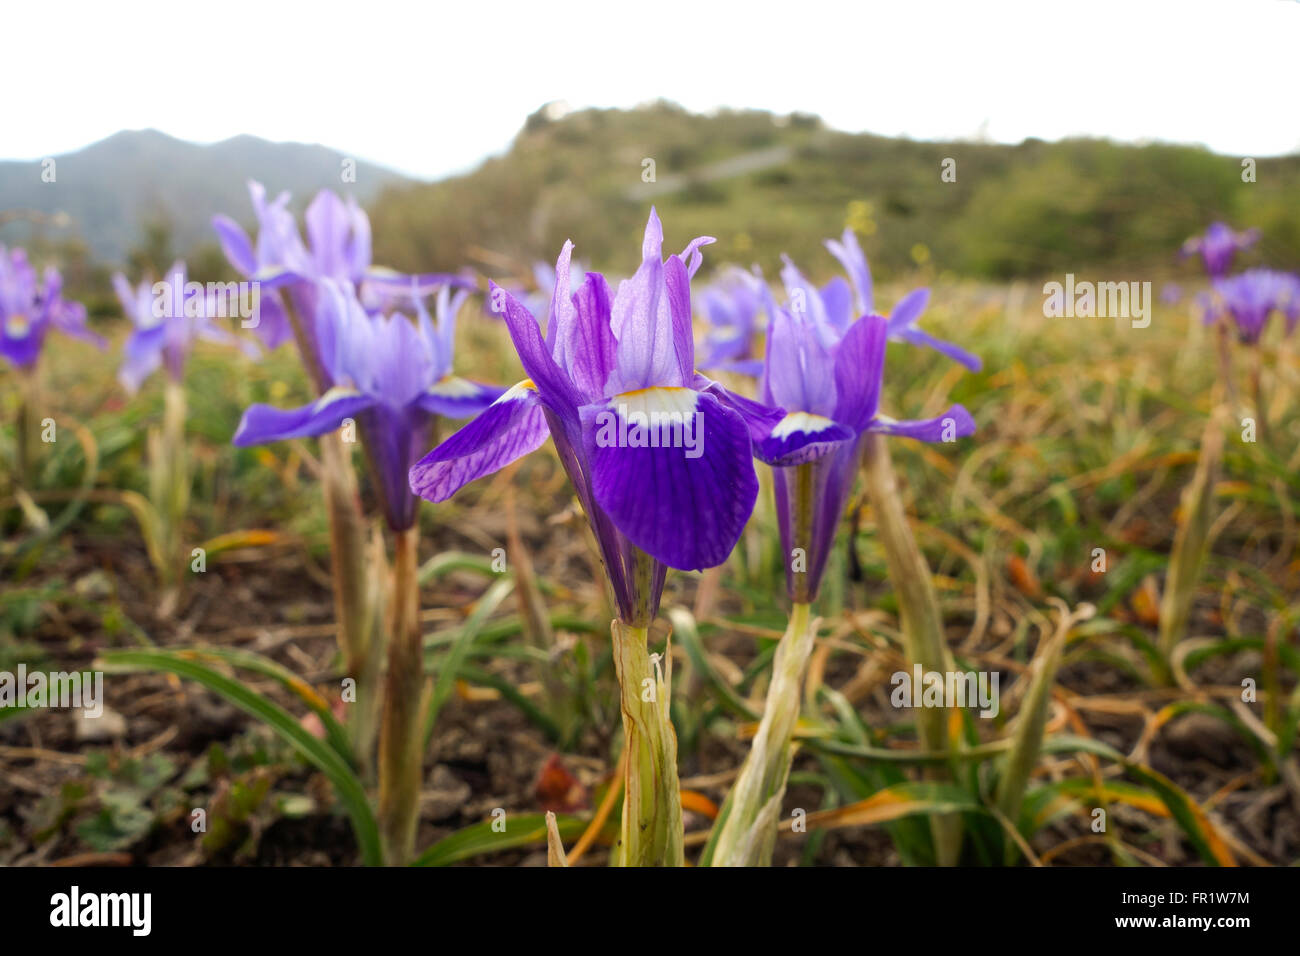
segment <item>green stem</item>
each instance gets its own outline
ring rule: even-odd
[[[619,684],[624,733],[625,763],[625,787],[620,838],[617,848],[617,863],[621,866],[684,866],[683,824],[676,756],[676,736],[670,720],[671,659],[669,646],[665,651],[662,670],[652,665],[647,646],[648,629],[613,620],[611,628],[614,660]]]
[[[332,581],[338,632],[337,641],[347,675],[356,681],[356,702],[348,721],[351,740],[366,777],[374,770],[374,745],[381,703],[380,686],[384,645],[378,634],[378,621],[382,611],[381,594],[373,582],[368,558],[367,526],[349,444],[336,432],[319,438],[323,489],[330,532]],[[288,295],[284,296],[284,305],[303,366],[319,395],[330,387],[316,354],[314,342]]]
[[[770,866],[782,804],[794,754],[792,738],[801,707],[801,693],[804,671],[814,643],[815,632],[808,603],[794,603],[788,626],[777,647],[763,715],[752,745],[720,816],[722,827],[712,847],[706,852],[710,866]]]
[[[171,615],[178,601],[185,571],[190,563],[190,555],[185,552],[183,537],[183,524],[188,511],[191,479],[185,439],[185,422],[187,414],[187,399],[183,382],[168,378],[164,390],[164,409],[161,433],[154,432],[151,441],[151,493],[158,520],[156,551],[157,569],[162,592],[159,603],[160,614],[165,617]]]
[[[418,818],[418,804],[422,778],[423,751],[421,725],[425,679],[422,664],[422,638],[419,619],[417,536],[416,528],[396,531],[389,616],[388,664],[385,683],[379,753],[379,796],[378,817],[385,862],[390,865],[404,865],[412,859]]]
[[[29,370],[20,369],[18,373],[20,396],[16,425],[16,451],[15,474],[18,487],[33,489],[36,483],[36,469],[39,456],[40,432],[40,386],[38,369],[34,367]]]
[[[878,536],[885,554],[890,581],[897,595],[909,664],[921,664],[924,672],[947,673],[951,668],[941,615],[929,568],[913,535],[899,495],[892,463],[884,437],[878,434],[870,434],[865,437],[863,460],[867,489],[876,522]],[[943,814],[931,818],[937,863],[942,866],[957,865],[963,836],[960,814]],[[941,707],[925,707],[918,711],[918,731],[923,746],[929,750],[949,750],[951,745],[948,729],[949,710]],[[937,780],[950,779],[948,768],[935,766],[926,769],[927,777]]]

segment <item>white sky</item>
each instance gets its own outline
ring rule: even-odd
[[[154,127],[181,138],[207,143],[245,132],[274,140],[316,142],[414,174],[431,178],[472,167],[485,156],[503,151],[528,114],[548,100],[564,100],[573,106],[629,106],[663,96],[696,111],[722,106],[814,111],[835,128],[925,139],[972,137],[982,128],[999,142],[1082,134],[1201,143],[1231,155],[1262,156],[1300,150],[1300,3],[1295,0],[1114,0],[995,2],[956,0],[681,2],[530,2],[350,0],[296,5],[228,0],[199,9],[178,2],[12,2],[3,11],[5,95],[0,118],[0,158],[35,159],[76,149],[124,128]]]

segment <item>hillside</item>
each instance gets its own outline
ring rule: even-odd
[[[1215,218],[1263,227],[1262,258],[1282,262],[1300,258],[1300,156],[1258,160],[1257,183],[1242,183],[1240,158],[1219,156],[1199,147],[1168,145],[1131,146],[1096,140],[1026,141],[1018,145],[922,142],[829,131],[816,117],[751,111],[698,115],[663,102],[634,110],[587,110],[560,116],[546,107],[530,117],[508,151],[465,176],[430,184],[404,184],[386,189],[371,206],[378,258],[400,268],[450,268],[469,262],[492,273],[522,270],[532,258],[553,257],[565,237],[575,238],[582,259],[621,272],[633,267],[638,249],[626,242],[652,201],[658,206],[674,243],[704,232],[719,237],[710,261],[758,262],[770,272],[783,250],[813,268],[830,260],[820,254],[821,239],[853,224],[882,275],[920,265],[991,279],[1102,267],[1122,276],[1129,268],[1169,268],[1181,241]],[[941,180],[943,159],[956,159],[956,182]],[[654,159],[654,182],[642,181],[646,159]]]

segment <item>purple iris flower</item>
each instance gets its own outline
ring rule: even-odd
[[[1235,325],[1239,341],[1246,345],[1258,343],[1267,325],[1268,320],[1276,310],[1286,317],[1288,334],[1294,328],[1300,316],[1300,278],[1291,274],[1262,269],[1252,269],[1234,276],[1215,280],[1212,295],[1206,300],[1205,323],[1211,324],[1222,318],[1229,319]]]
[[[434,449],[410,470],[410,489],[431,501],[445,500],[470,481],[493,472],[541,446],[550,435],[593,529],[623,622],[643,627],[656,615],[667,567],[697,569],[718,565],[728,557],[752,510],[758,487],[751,455],[752,439],[767,432],[781,415],[733,394],[695,371],[689,282],[703,260],[698,248],[714,240],[698,237],[679,255],[662,256],[663,227],[652,209],[644,236],[642,265],[612,296],[605,276],[594,272],[568,297],[572,242],[566,242],[556,264],[557,280],[545,339],[535,318],[516,299],[493,285],[492,295],[500,295],[509,332],[528,378],[510,389],[479,417]]]
[[[787,257],[782,272],[782,278],[792,303],[811,318],[818,338],[825,345],[842,336],[855,319],[874,312],[873,281],[867,260],[852,230],[846,228],[839,241],[826,239],[825,246],[839,261],[848,275],[849,282],[838,276],[820,290],[807,281]],[[917,323],[929,300],[929,289],[919,288],[907,294],[895,306],[887,321],[887,339],[932,348],[975,372],[983,367],[978,357],[954,344],[937,338],[920,329]]]
[[[322,359],[332,387],[316,401],[296,409],[284,410],[259,403],[247,408],[232,443],[241,446],[326,434],[353,418],[358,426],[385,516],[392,530],[404,530],[414,524],[418,502],[411,494],[407,474],[413,460],[427,448],[433,417],[466,418],[483,410],[502,394],[502,389],[461,378],[452,373],[455,315],[468,292],[438,291],[435,326],[418,295],[414,296],[419,321],[413,323],[399,312],[387,317],[369,315],[362,306],[351,283],[325,279],[319,282],[316,319]]]
[[[763,360],[753,355],[754,341],[763,304],[761,279],[739,267],[729,267],[717,281],[700,292],[701,309],[710,327],[703,344],[708,348],[707,358],[699,364],[702,369],[728,371],[757,376],[763,369]]]
[[[414,277],[420,294],[428,294],[444,284],[471,285],[463,277],[435,274],[413,277],[372,265],[370,220],[351,196],[345,202],[330,190],[320,190],[304,214],[308,242],[304,243],[289,205],[290,195],[285,191],[269,202],[263,185],[252,180],[248,188],[259,227],[255,245],[240,226],[227,216],[217,215],[211,220],[227,259],[240,274],[258,284],[262,298],[258,334],[269,349],[277,347],[292,336],[292,329],[277,290],[287,288],[292,306],[303,316],[316,316],[317,283],[324,279],[351,283],[369,312],[382,311],[387,304],[386,295],[407,292]],[[314,325],[304,331],[316,341]]]
[[[86,310],[82,304],[62,299],[62,278],[54,267],[47,267],[41,282],[22,249],[16,248],[10,251],[0,244],[0,353],[12,364],[21,369],[29,369],[35,366],[47,334],[52,329],[93,343],[102,349],[106,344],[102,338],[86,328]]]
[[[1213,222],[1203,235],[1190,238],[1184,243],[1180,254],[1184,257],[1195,254],[1200,254],[1207,273],[1211,278],[1219,278],[1226,275],[1237,252],[1249,248],[1258,240],[1260,232],[1254,228],[1239,232],[1222,222]]]
[[[163,364],[174,382],[182,381],[185,362],[196,340],[235,345],[253,358],[259,352],[253,343],[236,337],[212,322],[212,317],[224,313],[224,309],[218,309],[215,299],[202,285],[187,282],[185,263],[178,261],[171,267],[165,280],[155,283],[144,280],[135,288],[120,272],[113,276],[113,286],[124,311],[135,327],[124,345],[124,360],[117,376],[128,392],[135,393],[147,377]]]
[[[826,315],[777,306],[768,294],[770,319],[761,397],[767,405],[785,409],[785,414],[768,435],[755,443],[756,456],[773,466],[778,519],[784,554],[792,557],[796,548],[803,550],[804,562],[786,561],[788,595],[797,604],[815,600],[837,528],[856,476],[864,436],[871,433],[898,435],[926,441],[954,440],[974,433],[975,423],[965,408],[954,404],[942,416],[918,421],[897,421],[878,412],[890,321],[868,313],[842,330],[825,323]]]

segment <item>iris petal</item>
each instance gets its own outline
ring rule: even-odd
[[[758,485],[751,458],[751,438],[743,418],[709,394],[674,388],[653,388],[582,407],[581,412],[595,500],[634,545],[670,567],[688,570],[715,566],[727,560],[754,506]],[[659,447],[640,444],[634,430],[636,412],[688,414],[677,448],[663,440],[668,431],[658,430]]]
[[[941,415],[930,419],[897,421],[880,416],[867,427],[868,431],[912,438],[929,442],[939,442],[972,435],[976,429],[975,423],[969,412],[961,404],[955,404]]]
[[[824,456],[857,436],[854,431],[825,417],[802,412],[794,412],[785,416],[772,430],[767,437],[755,445],[755,455],[771,466],[795,466]]]
[[[433,502],[444,501],[470,481],[494,472],[541,446],[551,433],[534,385],[526,380],[508,390],[481,414],[430,452],[409,470],[409,484],[413,493]]]
[[[447,376],[431,385],[415,402],[428,413],[456,419],[467,418],[482,412],[505,393],[505,389],[472,381],[456,376]]]
[[[311,404],[294,409],[280,409],[264,404],[255,404],[246,409],[232,443],[241,447],[288,439],[322,435],[338,429],[346,419],[353,418],[374,404],[374,400],[349,389],[334,388]]]

